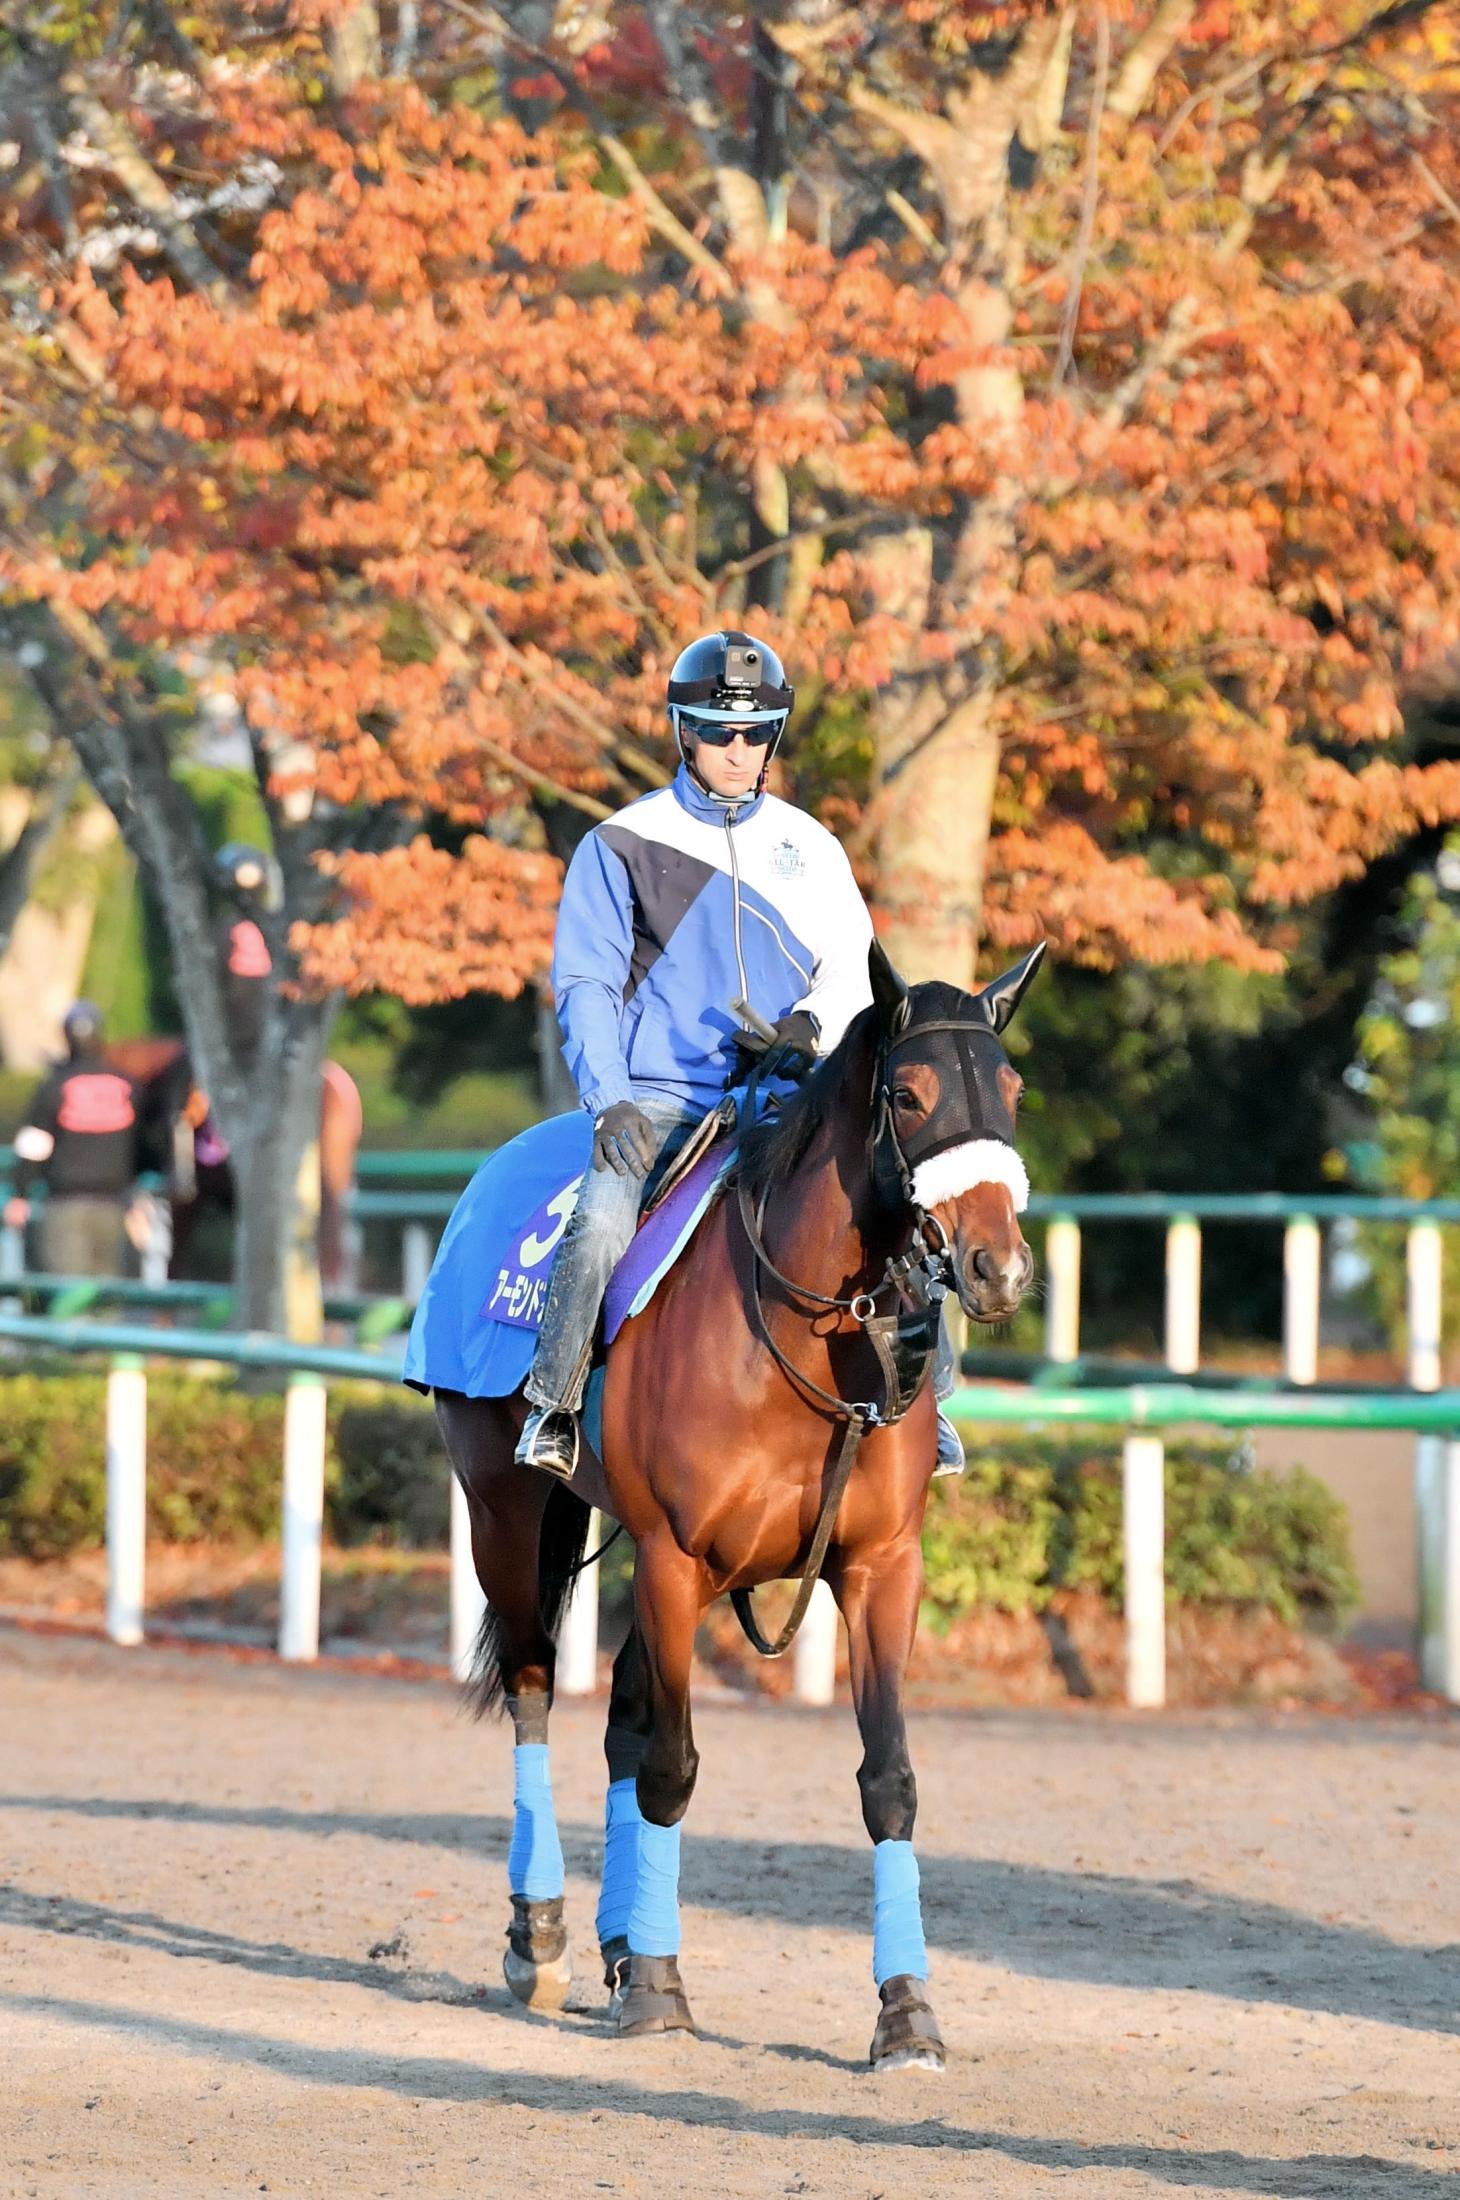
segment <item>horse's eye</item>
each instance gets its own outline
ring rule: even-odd
[[[920,1109],[922,1104],[917,1094],[905,1086],[898,1086],[893,1092],[894,1103],[899,1106]]]

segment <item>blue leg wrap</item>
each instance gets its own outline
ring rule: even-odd
[[[677,1955],[680,1948],[678,1889],[680,1857],[680,1825],[664,1827],[643,1819],[639,1831],[637,1880],[628,1920],[628,1939],[632,1953],[663,1957]]]
[[[879,1988],[888,1979],[904,1973],[926,1981],[928,1968],[920,1904],[918,1867],[911,1842],[884,1839],[874,1847],[874,1925],[873,1962],[874,1980]]]
[[[514,1827],[508,1860],[510,1893],[534,1901],[552,1899],[564,1893],[564,1864],[553,1808],[547,1743],[518,1743],[514,1749]]]
[[[634,1776],[611,1782],[606,1794],[604,1859],[596,1923],[599,1944],[628,1935],[630,1913],[637,1885],[641,1820],[637,1799],[637,1784]]]

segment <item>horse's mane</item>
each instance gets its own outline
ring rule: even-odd
[[[732,1176],[758,1202],[785,1184],[802,1162],[814,1138],[844,1096],[847,1065],[877,1016],[870,1005],[854,1018],[836,1047],[818,1064],[780,1108],[757,1123],[742,1138]]]

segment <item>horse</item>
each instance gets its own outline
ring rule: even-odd
[[[822,1570],[847,1625],[852,1696],[864,1751],[858,1775],[864,1824],[874,1847],[874,1977],[881,2004],[869,2054],[873,2068],[944,2067],[945,2049],[930,2002],[913,1837],[917,1797],[901,1702],[922,1589],[921,1528],[937,1449],[928,1372],[946,1288],[976,1323],[1007,1322],[1033,1279],[1033,1261],[1016,1219],[1029,1187],[1013,1144],[1021,1082],[1000,1040],[1045,950],[973,995],[945,983],[905,984],[878,943],[870,953],[871,1002],[778,1113],[744,1130],[730,1179],[645,1309],[624,1325],[606,1355],[599,1445],[584,1444],[571,1486],[513,1463],[526,1402],[432,1386],[436,1415],[469,1511],[473,1560],[486,1601],[469,1687],[478,1715],[504,1704],[513,1721],[515,1782],[506,1981],[515,1999],[539,2012],[562,2006],[571,1978],[547,1746],[557,1627],[584,1550],[591,1506],[619,1521],[634,1541],[633,1624],[613,1667],[605,1744],[608,1775],[604,1868],[595,1928],[619,2035],[695,2029],[679,1966],[679,1830],[696,1782],[689,1681],[696,1627],[711,1601],[728,1591],[757,1648],[779,1652],[759,1635],[749,1597],[755,1585],[801,1575],[795,1622]]]

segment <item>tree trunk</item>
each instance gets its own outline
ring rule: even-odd
[[[537,996],[536,1033],[540,1096],[545,1110],[551,1114],[570,1112],[580,1106],[579,1095],[561,1053],[562,1035],[550,993],[543,989]]]
[[[910,983],[939,979],[971,991],[974,981],[989,828],[999,760],[990,693],[977,692],[941,717],[929,733],[914,736],[903,759],[884,760],[881,820],[877,837],[877,894],[883,943],[896,967]]]
[[[284,1334],[299,1342],[317,1341],[323,1330],[323,1312],[317,1253],[319,1205],[319,1129],[322,1071],[333,1005],[293,1002],[288,1007],[282,1044],[270,1032],[250,1080],[241,1122],[223,1121],[231,1145],[236,1199],[234,1250],[235,1327]]]
[[[908,665],[873,704],[878,770],[876,899],[885,916],[885,942],[895,962],[911,980],[938,978],[969,988],[973,982],[998,763],[994,718],[998,601],[1012,584],[1017,515],[1025,488],[1019,442],[1025,408],[1022,381],[1005,354],[1023,253],[1009,214],[1011,156],[1016,140],[1035,158],[1057,129],[1069,62],[1073,12],[1068,8],[1028,25],[1000,68],[975,67],[946,97],[946,114],[902,105],[866,85],[854,85],[851,103],[897,132],[920,157],[942,200],[947,260],[974,364],[954,374],[951,391],[959,422],[977,442],[1004,456],[997,480],[960,518],[947,571],[936,581],[906,558],[916,533],[903,536],[903,563],[886,556],[873,562],[873,600],[913,627],[930,626],[959,643],[964,669],[920,673]]]
[[[356,0],[356,4],[338,20],[331,33],[329,41],[332,87],[336,97],[346,98],[366,79],[380,76],[382,69],[380,26],[376,0]]]

